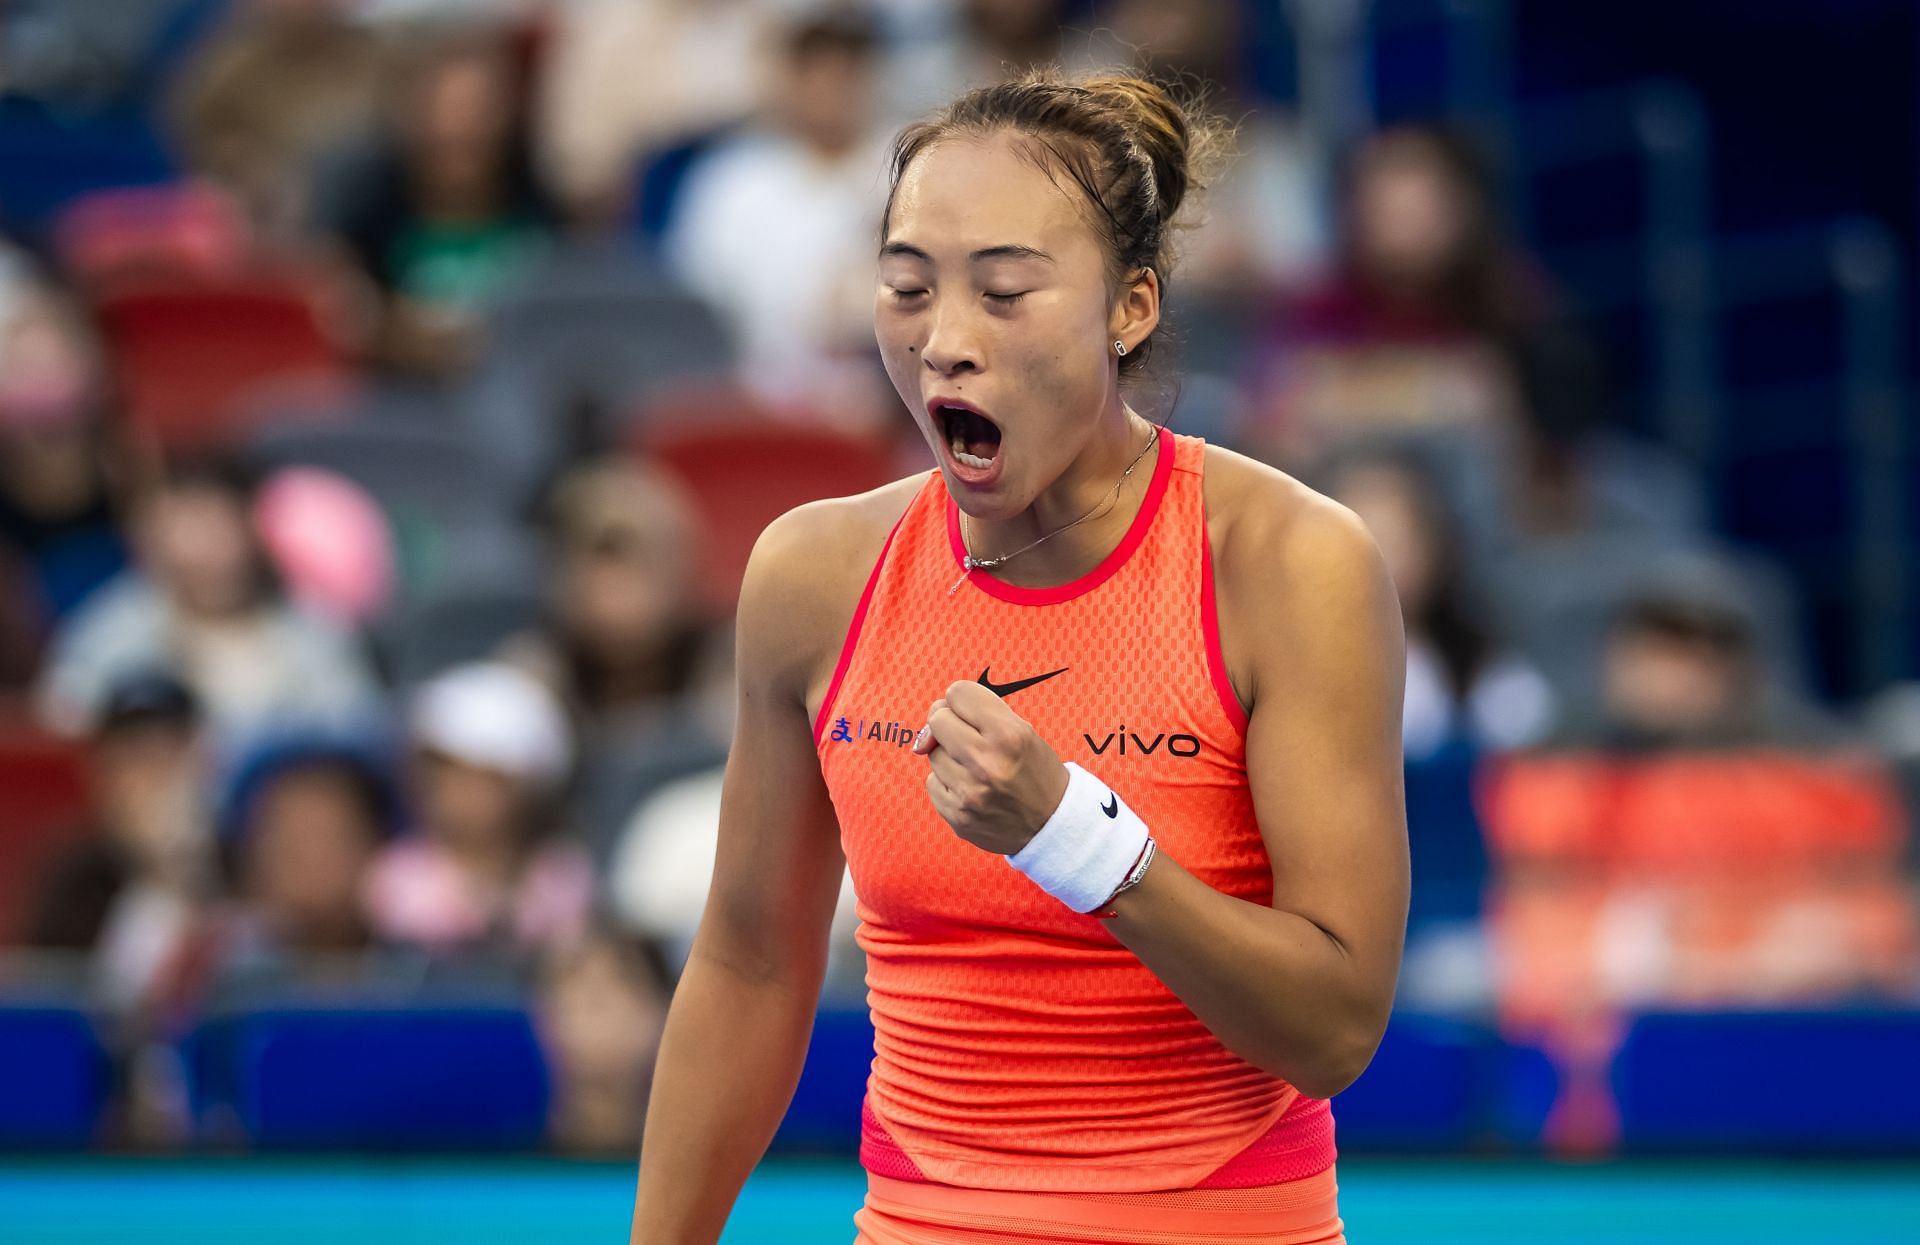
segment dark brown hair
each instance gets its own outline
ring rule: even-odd
[[[1152,268],[1160,279],[1163,301],[1173,263],[1172,237],[1180,210],[1229,145],[1230,128],[1204,111],[1197,93],[1180,99],[1163,85],[1139,76],[1111,75],[1069,80],[1053,69],[1037,69],[1014,79],[968,91],[935,117],[909,125],[895,140],[890,161],[890,188],[882,224],[883,242],[900,181],[912,160],[937,142],[955,136],[981,137],[1008,130],[1033,139],[1032,157],[1051,178],[1063,172],[1080,188],[1108,255],[1108,279],[1116,292],[1141,268]],[[1151,337],[1120,360],[1123,375],[1142,369],[1150,357]]]

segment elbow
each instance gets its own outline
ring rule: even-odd
[[[1329,1038],[1324,1047],[1312,1061],[1296,1062],[1295,1066],[1281,1074],[1305,1096],[1318,1099],[1329,1099],[1344,1091],[1360,1078],[1374,1056],[1384,1032],[1384,1025],[1353,1025]]]
[[[1334,1064],[1314,1070],[1311,1075],[1293,1082],[1303,1095],[1318,1099],[1330,1099],[1342,1092],[1358,1080],[1370,1060],[1370,1055],[1365,1059]]]

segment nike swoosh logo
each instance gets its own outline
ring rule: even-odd
[[[982,670],[978,680],[981,685],[1003,698],[1024,689],[1066,672],[1068,668],[1064,667],[1047,673],[1002,684],[997,684],[989,680],[989,667]]]
[[[1102,805],[1102,811],[1111,819],[1117,819],[1118,806],[1117,801],[1117,795],[1110,792],[1109,800]]]

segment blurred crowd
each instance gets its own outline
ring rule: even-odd
[[[1334,148],[1250,65],[1249,6],[1222,0],[99,0],[14,0],[0,20],[0,632],[0,932],[17,964],[71,963],[118,1032],[127,1073],[115,1140],[164,1147],[188,1137],[165,1052],[206,1015],[309,983],[504,979],[532,1001],[555,1073],[554,1145],[619,1151],[637,1138],[654,1043],[706,893],[732,709],[730,611],[751,536],[784,507],[927,467],[874,354],[870,307],[885,147],[895,127],[965,88],[1040,64],[1128,64],[1188,85],[1238,124],[1238,147],[1168,283],[1173,359],[1133,397],[1139,410],[1290,470],[1353,508],[1375,533],[1400,594],[1409,638],[1405,732],[1415,886],[1402,1004],[1483,1015],[1549,1051],[1572,1076],[1554,1128],[1567,1147],[1605,1144],[1605,1059],[1633,1009],[1920,999],[1920,951],[1905,782],[1916,712],[1859,715],[1810,695],[1791,586],[1762,560],[1715,539],[1694,472],[1671,450],[1622,431],[1576,306],[1503,227],[1489,172],[1468,135],[1444,124],[1396,126]],[[861,971],[844,896],[829,987],[858,998]]]

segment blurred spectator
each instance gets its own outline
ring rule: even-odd
[[[501,656],[536,674],[566,705],[581,744],[579,806],[595,844],[603,844],[648,791],[669,778],[708,766],[724,755],[726,731],[703,710],[715,644],[696,608],[693,575],[698,536],[690,498],[676,480],[654,467],[608,462],[580,468],[560,482],[552,507],[549,627],[508,641]]]
[[[377,853],[398,827],[399,806],[396,782],[373,743],[340,731],[317,733],[297,732],[263,738],[241,762],[231,783],[222,818],[223,852],[237,905],[222,935],[221,971],[227,985],[239,977],[272,973],[312,957],[364,951],[374,944],[373,932],[365,901],[366,882]]]
[[[1538,1043],[1560,1064],[1565,1089],[1547,1128],[1552,1145],[1584,1151],[1610,1144],[1614,1125],[1604,1098],[1605,1071],[1630,1011],[1655,1007],[1796,1007],[1834,1005],[1860,997],[1911,997],[1920,987],[1920,937],[1910,884],[1903,874],[1907,818],[1890,768],[1879,758],[1843,740],[1818,717],[1779,701],[1755,662],[1751,618],[1719,586],[1697,582],[1659,582],[1627,602],[1606,644],[1599,706],[1563,731],[1557,747],[1507,756],[1482,775],[1482,807],[1496,872],[1489,913],[1500,1021],[1509,1037]]]
[[[116,1009],[129,1008],[149,998],[159,975],[193,924],[214,883],[211,814],[204,801],[207,761],[199,707],[192,693],[171,675],[141,670],[120,678],[110,689],[92,726],[88,748],[93,825],[49,869],[30,928],[30,943],[43,948],[90,952],[101,997]]]
[[[549,1143],[564,1151],[593,1154],[631,1154],[639,1143],[655,1058],[666,1012],[668,981],[658,954],[645,942],[598,925],[579,942],[555,950],[541,968],[536,1004],[538,1021],[553,1080]]]
[[[555,188],[576,220],[611,223],[625,213],[637,158],[744,119],[760,105],[771,14],[767,6],[748,0],[578,0],[553,8],[538,103],[540,155]]]
[[[1101,21],[1085,50],[1091,60],[1203,91],[1209,109],[1236,122],[1233,155],[1216,170],[1207,171],[1205,224],[1180,238],[1177,300],[1212,299],[1237,307],[1260,296],[1296,289],[1323,261],[1328,231],[1324,158],[1307,140],[1291,109],[1278,101],[1251,97],[1245,55],[1248,19],[1244,7],[1229,0],[1122,0],[1101,9]]]
[[[874,104],[878,30],[870,16],[852,8],[827,10],[798,22],[785,32],[773,95],[761,127],[728,140],[707,154],[691,170],[663,244],[667,259],[688,287],[729,319],[742,348],[742,379],[772,402],[811,409],[816,414],[871,426],[885,409],[880,375],[873,363],[871,309],[874,256],[883,192],[885,141]]]
[[[1060,0],[959,0],[960,23],[965,37],[961,45],[970,52],[975,66],[960,89],[1016,76],[1054,61],[1061,51],[1061,23],[1067,16],[1070,5]]]
[[[174,112],[188,163],[235,193],[264,237],[289,236],[307,215],[313,173],[319,157],[368,130],[376,116],[380,52],[374,32],[347,19],[347,0],[240,0],[220,27],[204,42],[176,85]]]
[[[1824,746],[1839,742],[1836,723],[1776,688],[1757,654],[1756,620],[1734,579],[1713,574],[1709,563],[1653,573],[1621,606],[1601,653],[1598,704],[1569,719],[1558,742],[1631,752],[1748,746]]]
[[[1060,23],[1075,6],[1063,0],[878,0],[874,8],[884,21],[887,49],[883,83],[884,113],[890,118],[913,119],[934,111],[967,90],[1015,77],[1032,68],[1062,59],[1075,48]]]
[[[351,734],[297,731],[267,735],[245,746],[233,763],[221,801],[218,848],[224,885],[216,895],[210,888],[179,922],[142,943],[153,966],[147,986],[115,1036],[126,1063],[123,1140],[140,1145],[183,1145],[196,1135],[179,1040],[203,1018],[209,1005],[332,976],[350,985],[360,981],[372,943],[363,900],[366,869],[396,820],[394,786],[379,755]]]
[[[1467,141],[1442,128],[1406,126],[1373,135],[1353,154],[1345,173],[1337,268],[1320,286],[1281,312],[1268,332],[1270,356],[1261,366],[1246,443],[1272,462],[1297,465],[1354,434],[1417,426],[1513,432],[1522,415],[1516,380],[1503,353],[1504,342],[1538,324],[1545,311],[1544,288],[1517,260],[1498,223],[1486,175]]]
[[[418,822],[413,831],[384,851],[371,876],[369,894],[376,930],[386,938],[438,952],[478,952],[523,956],[578,939],[586,925],[593,897],[591,860],[560,826],[559,799],[573,761],[573,744],[562,708],[538,681],[509,664],[479,663],[456,668],[425,684],[411,705],[412,802]]]
[[[381,306],[371,351],[376,360],[402,374],[445,378],[471,362],[478,344],[479,319],[487,304],[545,245],[555,216],[534,171],[525,132],[521,83],[503,38],[477,30],[428,35],[396,56],[384,133],[374,145],[329,172],[318,214],[320,227],[343,243],[349,258],[378,290]]]
[[[705,634],[692,603],[693,558],[698,537],[690,498],[676,480],[653,467],[610,461],[579,468],[559,483],[552,507],[552,591],[555,628],[553,634],[524,637],[510,645],[510,654],[541,674],[561,695],[582,725],[590,727],[630,709],[645,710],[668,702],[687,689]]]
[[[112,492],[114,469],[103,412],[101,358],[75,307],[49,287],[28,284],[0,304],[0,555],[17,562],[28,575],[31,614],[42,629],[51,627],[124,569],[127,556]]]
[[[1473,603],[1466,579],[1455,525],[1434,485],[1413,456],[1375,451],[1349,454],[1325,484],[1328,493],[1357,512],[1378,543],[1396,589],[1405,621],[1408,656],[1402,742],[1409,763],[1430,759],[1451,743],[1464,742],[1476,750],[1498,751],[1538,742],[1552,724],[1556,697],[1542,674],[1493,635],[1485,611]]]
[[[262,724],[285,718],[330,718],[365,707],[374,697],[373,680],[351,636],[285,600],[260,547],[251,511],[252,481],[229,463],[203,462],[174,469],[141,490],[130,510],[138,565],[88,601],[57,634],[40,689],[41,712],[54,728],[77,733],[92,717],[118,676],[148,667],[174,669],[196,693],[221,736],[240,739]]]

